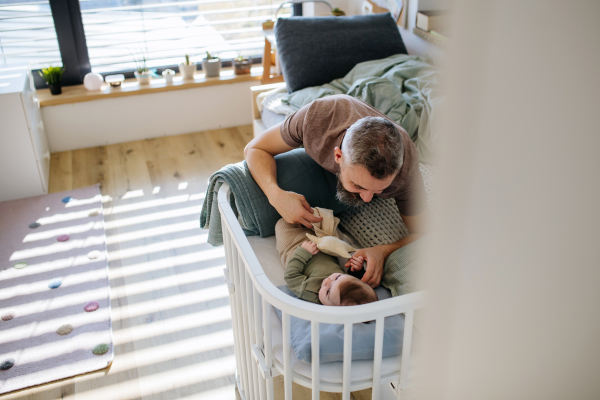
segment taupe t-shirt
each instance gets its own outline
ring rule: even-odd
[[[365,117],[382,117],[391,120],[371,106],[348,95],[335,95],[319,99],[303,107],[284,121],[281,128],[282,139],[290,146],[295,147],[304,145],[307,154],[325,169],[333,173],[338,173],[340,169],[334,158],[334,147],[340,147],[347,129],[358,120]],[[417,150],[407,133],[401,126],[395,124],[401,134],[404,151],[403,164],[399,172],[388,188],[378,195],[383,198],[395,198],[399,210],[402,215],[411,216],[418,214],[426,208],[426,199],[424,185],[419,168]]]

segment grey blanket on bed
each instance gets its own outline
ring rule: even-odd
[[[432,164],[435,136],[438,130],[432,127],[435,123],[439,106],[443,100],[437,91],[438,71],[427,56],[423,57],[398,54],[387,58],[359,63],[344,77],[321,86],[309,87],[290,94],[283,98],[281,102],[298,109],[319,98],[337,94],[347,94],[371,105],[404,128],[415,144],[419,153],[419,162]]]
[[[264,238],[275,234],[274,226],[281,217],[274,207],[270,204],[266,196],[254,180],[245,161],[239,163],[226,166],[212,175],[209,179],[209,186],[206,193],[200,216],[200,227],[209,230],[208,243],[214,246],[219,246],[223,244],[223,238],[221,221],[218,205],[218,192],[223,183],[227,183],[231,190],[231,197],[229,201],[246,236],[259,235]],[[330,209],[337,213],[344,211],[347,207],[336,200],[335,196],[337,181],[335,175],[325,170],[307,155],[303,149],[296,149],[275,157],[277,169],[277,181],[281,189],[304,195],[308,203],[313,207],[317,206]]]

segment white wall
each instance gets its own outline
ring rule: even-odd
[[[400,32],[409,54],[414,55],[427,55],[431,56],[435,63],[439,63],[443,62],[444,52],[441,48],[430,43],[412,33],[416,20],[416,14],[419,9],[419,0],[404,0],[409,12],[408,20],[409,24],[407,29],[400,28]],[[349,14],[354,15],[361,14],[361,6],[364,0],[347,0],[347,9]]]
[[[173,135],[247,124],[252,122],[251,111],[250,86],[259,85],[261,81],[253,81],[190,89],[114,98],[71,104],[43,107],[42,112],[51,152],[64,151],[169,135]]]
[[[598,111],[600,48],[600,1],[571,1],[463,0],[455,2],[454,49],[450,52],[447,79],[447,107],[438,180],[434,237],[436,241],[428,273],[429,295],[427,333],[423,349],[427,355],[422,371],[424,399],[439,400],[525,399],[529,400],[600,399],[600,177],[600,142]]]

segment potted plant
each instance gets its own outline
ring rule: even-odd
[[[141,84],[149,84],[152,78],[152,74],[146,64],[146,58],[144,54],[141,59],[136,59],[137,69],[134,74],[140,85]]]
[[[334,16],[344,16],[346,15],[344,11],[337,7],[336,7],[332,9],[331,14]]]
[[[165,69],[162,73],[162,74],[165,79],[166,83],[173,83],[173,78],[175,74],[175,71],[171,69]]]
[[[194,79],[194,74],[196,70],[196,63],[194,62],[190,62],[189,57],[189,55],[186,55],[185,58],[186,59],[185,63],[181,63],[179,66],[179,69],[182,74],[184,79]]]
[[[235,75],[248,74],[251,72],[251,67],[252,63],[249,57],[244,57],[240,55],[233,60],[234,66]]]
[[[42,68],[41,71],[37,71],[44,80],[45,80],[49,87],[52,95],[57,95],[62,93],[61,82],[62,76],[64,72],[64,67],[51,67],[46,68]]]
[[[207,50],[206,54],[206,58],[202,62],[202,68],[205,72],[205,77],[219,77],[221,68],[221,61],[219,57],[212,56]]]

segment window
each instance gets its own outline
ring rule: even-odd
[[[134,59],[146,56],[147,66],[151,68],[179,65],[189,53],[191,61],[200,62],[207,50],[223,59],[233,58],[238,54],[248,56],[261,56],[264,40],[261,27],[263,22],[271,17],[279,5],[271,0],[132,0],[80,0],[81,12],[92,71],[102,73],[133,70],[136,66]]]
[[[1,64],[24,64],[31,63],[32,68],[37,69],[51,65],[56,66],[62,66],[61,56],[49,2],[48,0],[37,1],[15,0],[0,0],[0,50]]]
[[[33,69],[64,65],[63,85],[81,84],[86,73],[92,71],[105,74],[120,72],[132,77],[136,66],[135,60],[145,56],[149,68],[173,68],[183,61],[187,53],[192,61],[200,62],[208,51],[226,61],[239,55],[255,57],[255,61],[261,60],[264,43],[261,23],[273,17],[280,4],[279,0],[135,0],[0,0],[0,64],[29,63]],[[37,88],[45,87],[45,83],[34,73]]]

